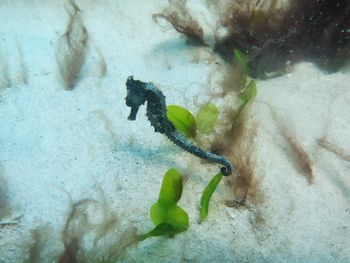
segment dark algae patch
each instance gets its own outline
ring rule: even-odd
[[[315,0],[305,1],[301,0],[291,1],[287,7],[283,8],[278,6],[278,1],[257,1],[253,3],[249,1],[239,1],[231,2],[220,8],[227,8],[222,13],[221,22],[222,26],[227,29],[228,33],[221,37],[217,37],[214,50],[222,56],[227,61],[233,61],[232,49],[238,48],[248,54],[250,76],[262,78],[268,77],[270,72],[282,72],[291,64],[302,61],[314,62],[320,68],[328,72],[334,72],[347,63],[350,57],[350,0],[327,0],[319,1]]]

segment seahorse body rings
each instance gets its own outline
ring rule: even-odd
[[[230,161],[223,157],[208,151],[206,151],[195,145],[189,140],[176,131],[175,127],[168,118],[166,112],[166,106],[165,97],[159,89],[151,83],[146,83],[138,80],[134,80],[132,75],[127,79],[126,86],[127,88],[126,105],[132,109],[128,118],[130,120],[135,120],[139,107],[147,101],[146,115],[148,118],[155,131],[163,134],[169,138],[172,142],[186,151],[198,157],[224,165],[220,170],[223,175],[228,176],[232,174],[233,168]]]

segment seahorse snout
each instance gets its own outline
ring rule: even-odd
[[[136,117],[139,107],[131,106],[131,111],[129,117],[128,115],[128,120],[135,120],[136,118]]]

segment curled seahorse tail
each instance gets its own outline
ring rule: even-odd
[[[233,170],[233,168],[231,162],[223,157],[210,152],[205,151],[195,145],[180,134],[175,131],[168,133],[164,133],[167,137],[170,140],[176,145],[183,149],[184,150],[198,157],[211,161],[218,163],[223,165],[225,167],[221,167],[221,172],[224,176],[228,176],[232,174]]]

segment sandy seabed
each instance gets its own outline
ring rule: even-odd
[[[77,31],[84,49],[84,59],[78,79],[71,90],[61,76],[57,58],[63,50],[60,42],[66,29],[72,7],[60,1],[0,1],[0,262],[56,262],[73,237],[84,237],[78,242],[81,247],[78,262],[103,262],[110,255],[111,262],[350,262],[350,124],[348,116],[350,111],[350,71],[346,69],[333,74],[325,74],[310,63],[297,64],[288,74],[265,81],[257,80],[258,93],[249,113],[249,120],[256,124],[254,177],[256,195],[254,201],[241,208],[227,206],[227,200],[232,199],[232,187],[229,182],[222,182],[212,198],[208,220],[198,225],[198,207],[201,194],[208,181],[216,172],[216,165],[205,163],[173,146],[164,136],[155,133],[145,116],[145,108],[141,109],[136,121],[130,123],[127,119],[129,112],[124,100],[126,94],[125,81],[130,74],[143,81],[151,81],[161,89],[167,98],[167,103],[181,105],[194,112],[198,110],[199,105],[210,100],[222,111],[230,107],[235,100],[220,97],[220,77],[226,70],[225,63],[206,47],[198,48],[188,46],[183,38],[169,25],[159,25],[152,20],[152,14],[159,12],[167,5],[167,1],[94,1],[90,0],[76,1],[80,9],[80,19],[88,32]],[[153,228],[148,209],[157,200],[163,174],[172,166],[186,175],[183,195],[179,203],[188,213],[190,218],[190,229],[174,238],[156,237],[128,247],[127,237],[136,231],[140,234]],[[312,163],[312,180],[306,178],[296,164],[290,141],[298,142]],[[215,19],[201,1],[189,1],[190,9],[197,11],[204,28],[209,28]],[[67,226],[67,219],[74,216],[74,221]]]

